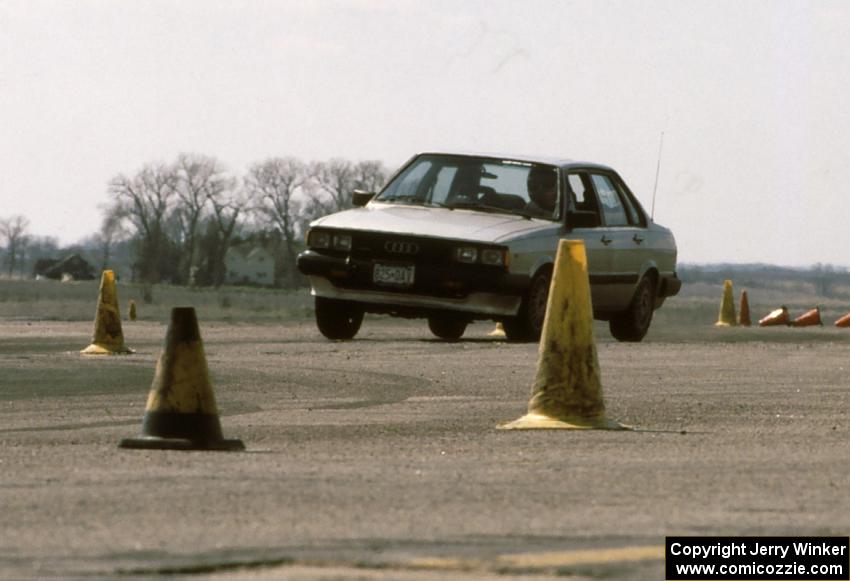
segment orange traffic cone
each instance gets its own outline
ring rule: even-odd
[[[740,306],[738,316],[738,325],[748,327],[752,325],[749,308],[747,291],[742,291],[740,302]]]
[[[244,450],[244,444],[239,440],[224,440],[215,400],[209,379],[207,366],[194,308],[173,308],[166,338],[165,349],[158,361],[142,425],[142,435],[137,438],[123,439],[118,446],[125,448],[193,450],[220,450],[229,451]]]
[[[736,318],[733,295],[732,280],[724,280],[724,289],[718,321],[714,324],[717,326],[722,326],[727,327],[736,325]]]
[[[834,324],[836,327],[845,328],[850,327],[850,312],[837,320]]]
[[[102,272],[102,278],[99,292],[94,331],[91,344],[80,352],[85,355],[108,355],[133,353],[131,349],[127,348],[124,342],[116,289],[114,271],[107,270]]]
[[[512,422],[499,426],[499,429],[608,429],[619,430],[628,428],[606,417],[601,384],[597,353],[593,336],[593,322],[586,252],[583,241],[561,240],[558,247],[539,348],[538,369],[527,414]]]
[[[802,327],[820,325],[822,326],[822,321],[819,307],[810,310],[798,317],[793,322],[793,326],[798,327]]]
[[[760,320],[759,321],[759,326],[763,327],[768,326],[790,325],[790,317],[787,309],[784,305],[777,309],[776,309]]]

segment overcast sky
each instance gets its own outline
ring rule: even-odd
[[[332,158],[380,159],[393,169],[415,152],[433,148],[546,154],[607,164],[616,168],[650,210],[661,132],[665,135],[654,218],[674,230],[683,262],[761,262],[806,266],[817,262],[850,265],[850,207],[844,179],[850,155],[850,2],[714,1],[319,0],[299,1],[129,0],[56,1],[0,0],[0,218],[22,213],[31,220],[31,234],[56,236],[67,245],[99,230],[108,179],[118,173],[132,174],[149,161],[171,161],[182,151],[217,156],[235,175],[267,157],[292,155],[306,161]]]

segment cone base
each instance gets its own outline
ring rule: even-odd
[[[116,347],[111,347],[106,345],[95,343],[93,343],[79,352],[83,355],[112,355],[131,354],[135,351],[123,345]]]
[[[559,419],[535,413],[530,413],[514,421],[497,426],[497,429],[504,430],[554,429],[578,429],[631,430],[631,428],[616,421],[603,416],[598,418],[565,418]]]
[[[737,324],[723,321],[719,321],[715,323],[716,328],[717,327],[732,327],[737,326]]]
[[[243,441],[236,439],[226,439],[215,441],[200,441],[178,438],[164,438],[143,436],[136,438],[130,438],[122,439],[119,444],[119,448],[134,449],[181,450],[214,451],[244,451],[245,447]]]

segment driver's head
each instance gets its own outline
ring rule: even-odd
[[[527,187],[530,199],[538,206],[548,211],[554,211],[557,198],[557,176],[554,168],[537,167],[533,167],[529,172],[527,179]]]

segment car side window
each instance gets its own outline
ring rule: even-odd
[[[611,226],[629,226],[629,220],[625,209],[618,193],[614,185],[609,177],[601,174],[592,174],[591,179],[602,209],[606,225]]]
[[[569,173],[567,177],[569,204],[568,225],[575,227],[596,227],[602,224],[599,214],[599,206],[588,175],[583,173]]]
[[[636,226],[645,227],[646,223],[634,200],[625,185],[621,179],[615,179],[614,183],[620,193],[620,197],[627,211],[630,223]]]

